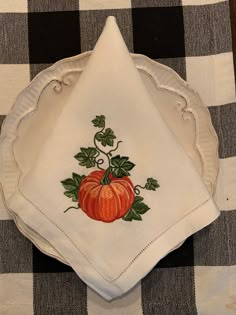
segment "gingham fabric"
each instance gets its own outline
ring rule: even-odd
[[[116,16],[119,26],[130,51],[144,54],[173,68],[199,92],[204,102],[209,108],[219,141],[220,170],[216,190],[215,199],[221,211],[221,216],[212,224],[191,237],[179,248],[160,261],[156,266],[136,287],[123,297],[111,302],[107,302],[86,286],[70,268],[43,254],[28,240],[19,233],[0,200],[0,315],[108,315],[196,315],[236,315],[236,142],[236,103],[228,1],[213,0],[53,0],[0,0],[0,123],[8,112],[18,94],[38,72],[60,59],[92,49],[101,31],[107,16],[112,15]]]

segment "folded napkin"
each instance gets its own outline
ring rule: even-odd
[[[29,226],[50,242],[55,249],[65,258],[82,280],[108,300],[112,299],[125,293],[130,289],[154,267],[157,262],[192,234],[206,226],[218,217],[219,212],[190,159],[176,140],[174,135],[168,128],[148,93],[132,60],[113,17],[109,17],[85,69],[62,112],[41,150],[31,170],[20,179],[18,191],[7,200],[8,205]]]

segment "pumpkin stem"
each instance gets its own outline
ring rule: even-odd
[[[110,171],[110,167],[108,167],[103,176],[101,180],[101,184],[104,185],[109,185],[111,181],[109,177]]]

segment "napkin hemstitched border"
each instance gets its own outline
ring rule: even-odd
[[[143,278],[149,273],[156,264],[159,261],[180,244],[188,237],[211,223],[221,214],[211,197],[187,213],[162,233],[154,239],[139,253],[138,257],[142,257],[142,259],[134,259],[116,278],[109,281],[93,265],[64,231],[25,195],[18,185],[18,188],[14,195],[8,199],[8,208],[14,208],[16,214],[22,211],[21,217],[25,224],[31,224],[32,229],[36,229],[31,220],[35,208],[48,224],[50,221],[54,228],[52,229],[41,221],[40,230],[37,232],[41,235],[49,232],[49,237],[55,235],[55,231],[59,229],[66,238],[63,247],[60,242],[60,235],[55,239],[53,244],[58,251],[63,255],[74,270],[83,281],[106,299],[110,301],[114,298],[124,294],[132,288]],[[73,245],[82,255],[72,255],[71,245]],[[128,273],[125,278],[121,276]],[[87,265],[84,260],[88,263]]]
[[[208,203],[211,199],[209,198],[203,202],[198,206],[194,208],[187,213],[173,224],[152,240],[137,254],[127,266],[115,279],[111,281],[111,283],[117,280],[123,276],[128,269],[138,258],[144,251],[156,241],[163,235],[170,230],[175,226],[189,215],[200,208]]]
[[[30,203],[36,209],[50,222],[59,230],[63,233],[66,237],[76,248],[86,260],[93,269],[106,281],[110,284],[113,283],[124,275],[131,265],[136,261],[138,257],[140,257],[145,250],[156,241],[163,235],[170,230],[180,222],[192,213],[196,211],[200,208],[208,203],[211,199],[212,198],[209,198],[196,207],[192,209],[183,216],[181,218],[152,240],[139,252],[123,270],[121,273],[112,280],[111,281],[109,280],[97,270],[97,268],[91,263],[83,252],[77,244],[69,237],[65,231],[58,226],[56,222],[54,222],[51,218],[46,215],[42,209],[41,209],[30,200],[18,185],[18,189],[24,199]]]

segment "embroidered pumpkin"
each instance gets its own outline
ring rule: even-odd
[[[121,178],[114,178],[111,174],[109,175],[110,183],[106,185],[100,183],[105,173],[105,170],[97,170],[92,172],[87,176],[82,181],[80,185],[78,196],[79,203],[81,208],[90,218],[101,221],[106,222],[111,222],[116,220],[122,217],[127,213],[131,206],[134,200],[134,188],[133,184],[129,178],[125,176]]]
[[[80,166],[88,168],[97,167],[100,169],[92,172],[87,176],[78,174],[73,172],[72,177],[61,181],[61,183],[65,189],[64,195],[72,199],[73,202],[77,202],[77,207],[72,206],[67,208],[64,213],[71,209],[80,209],[87,214],[87,216],[95,220],[106,222],[112,222],[121,218],[125,221],[131,222],[133,220],[142,221],[142,215],[151,209],[143,201],[143,197],[140,196],[140,189],[150,190],[155,191],[159,186],[157,180],[151,177],[147,178],[147,182],[143,185],[133,185],[132,181],[128,178],[132,174],[128,173],[134,168],[135,164],[129,160],[128,156],[113,155],[122,141],[117,141],[116,146],[113,139],[117,139],[112,128],[106,128],[106,117],[103,115],[97,115],[92,121],[93,126],[100,129],[95,134],[93,138],[93,147],[81,147],[80,150],[74,157],[78,161]],[[101,167],[104,163],[109,165],[106,170],[102,170]],[[100,147],[111,147],[111,149],[104,150]],[[107,163],[103,159],[106,155]]]

